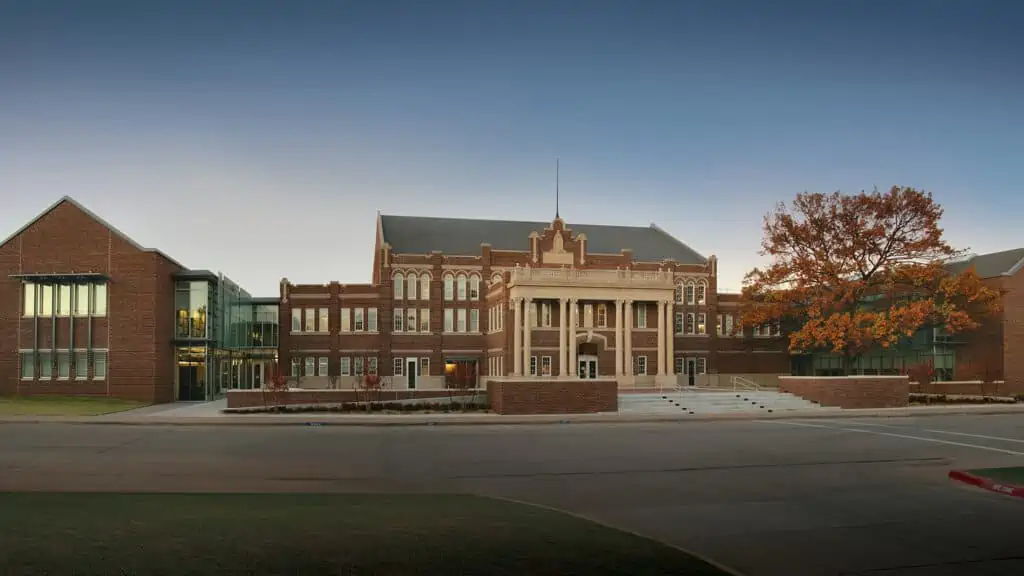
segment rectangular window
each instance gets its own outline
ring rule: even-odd
[[[416,300],[418,293],[417,284],[418,276],[414,273],[410,273],[406,279],[407,284],[407,288],[406,292],[409,300]]]
[[[340,322],[339,331],[343,333],[350,331],[351,323],[351,308],[340,308]],[[357,316],[361,316],[361,309],[356,309]],[[357,331],[359,330],[357,327]]]
[[[402,332],[403,330],[404,310],[400,308],[396,308],[394,311],[394,321],[393,332]]]
[[[357,376],[364,376],[364,357],[354,357],[354,374]],[[414,295],[414,291],[410,293]]]
[[[315,375],[315,358],[311,357],[306,357],[304,360],[304,365],[303,376],[311,377]]]
[[[647,375],[647,356],[636,356],[637,372],[638,375]]]
[[[605,303],[601,303],[597,305],[597,326],[600,328],[606,328],[608,324],[607,321],[607,307]]]
[[[371,332],[378,332],[377,308],[367,308],[367,330]]]
[[[725,334],[728,336],[734,336],[734,318],[732,314],[725,315]]]
[[[421,277],[420,284],[420,298],[423,300],[430,300],[430,277],[425,274]]]
[[[479,310],[475,309],[469,309],[469,330],[471,333],[475,333],[479,332]]]
[[[538,367],[538,360],[536,356],[530,356],[529,373],[530,376],[536,376]]]
[[[293,357],[291,360],[291,377],[298,377],[301,375],[302,361],[301,357]]]
[[[695,318],[694,313],[687,313],[686,316],[686,327],[685,325],[686,334],[695,334]]]
[[[531,327],[539,327],[539,316],[538,308],[541,303],[537,302],[535,303],[527,303],[523,305],[527,316],[527,321]]]
[[[66,351],[57,352],[57,377],[60,379],[69,379],[71,371],[70,357],[70,353]]]
[[[541,359],[541,376],[552,376],[552,356],[542,356]]]
[[[57,285],[57,316],[71,316],[72,300],[72,285]]]
[[[676,312],[674,320],[674,330],[676,334],[684,334],[684,319],[685,315],[681,312]]]
[[[351,358],[347,357],[340,357],[340,376],[349,376],[351,373]]]
[[[685,291],[686,303],[692,306],[695,302],[694,291],[695,288],[693,284],[686,286]]]
[[[47,285],[42,285],[40,288],[40,296],[39,315],[44,316],[48,316],[52,315],[53,307],[53,286]]]
[[[429,357],[421,357],[419,363],[419,376],[429,376],[430,372],[430,361]]]
[[[315,309],[311,308],[307,308],[304,310],[305,318],[304,330],[307,332],[315,332],[316,330],[315,323],[316,319],[315,314]]]
[[[706,305],[706,287],[703,283],[699,285],[698,284],[697,289],[696,300],[698,305]]]
[[[32,317],[36,315],[37,309],[37,286],[33,283],[25,283],[23,286],[23,316],[28,317]]]
[[[647,328],[647,308],[646,303],[640,303],[636,305],[636,328]]]
[[[589,328],[594,327],[594,309],[593,305],[588,303],[584,305],[584,327]]]
[[[92,288],[92,308],[91,313],[95,316],[105,316],[107,313],[107,284],[95,284]]]
[[[318,357],[318,368],[317,376],[328,376],[329,372],[328,357]]]
[[[393,358],[393,376],[403,376],[403,362],[404,362],[403,358]]]
[[[291,330],[293,332],[302,332],[302,311],[299,307],[291,310],[292,317]]]
[[[770,323],[771,335],[777,337],[781,335],[781,324],[779,320],[775,320]]]
[[[450,333],[454,331],[454,313],[453,309],[447,308],[444,311],[444,332]]]
[[[73,313],[76,316],[87,316],[89,312],[89,284],[80,284],[75,286],[75,301]]]
[[[479,277],[474,275],[470,279],[469,291],[471,300],[478,300],[480,293],[480,281]]]
[[[467,294],[467,287],[466,276],[460,275],[457,279],[457,300],[466,300]]]
[[[696,374],[706,374],[706,357],[697,357],[695,365]]]
[[[368,357],[367,360],[367,374],[375,375],[378,374],[378,359],[375,357]]]
[[[364,319],[364,308],[355,308],[352,310],[353,318],[353,330],[356,332],[362,332],[365,330]],[[347,326],[347,316],[349,309],[345,307],[342,311],[342,330],[344,331]]]
[[[397,274],[393,279],[393,299],[400,300],[404,298],[404,280],[403,275]]]
[[[88,377],[88,356],[87,352],[75,352],[75,378],[82,381]]]
[[[329,332],[329,308],[319,308],[318,313],[318,328],[319,332]]]
[[[21,379],[34,379],[36,370],[36,358],[34,353],[30,352],[20,352],[21,372]]]
[[[53,377],[52,368],[52,362],[53,360],[52,353],[48,351],[42,352],[42,351],[38,353],[39,363],[39,379],[50,379]]]
[[[674,358],[674,374],[685,374],[685,358],[678,356]]]
[[[724,314],[718,314],[716,318],[716,333],[719,337],[724,335]]]
[[[706,326],[706,313],[697,313],[697,334],[703,335],[707,333]]]
[[[107,376],[107,351],[93,351],[93,380],[104,380]]]
[[[466,332],[466,322],[467,318],[466,313],[466,309],[458,309],[457,314],[457,330],[460,334]]]
[[[541,326],[546,327],[552,327],[552,306],[551,302],[540,302],[541,312]]]
[[[445,275],[443,283],[443,295],[445,301],[452,301],[454,297],[454,289],[453,278],[449,275]]]
[[[430,330],[430,312],[429,308],[421,308],[419,314],[419,331],[421,332],[428,333]]]
[[[406,322],[406,327],[407,331],[411,332],[415,332],[418,328],[417,317],[417,309],[413,308],[408,308],[406,312],[407,321]]]

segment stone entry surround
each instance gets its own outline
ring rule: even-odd
[[[603,271],[603,275],[594,277],[605,281],[581,285],[574,269],[546,270],[523,268],[512,273],[510,302],[513,310],[513,355],[510,376],[516,379],[533,379],[529,376],[532,341],[531,307],[541,300],[554,302],[559,310],[557,375],[535,377],[544,380],[579,380],[577,371],[579,343],[606,339],[595,332],[596,328],[579,327],[580,304],[584,301],[610,303],[609,318],[614,318],[614,345],[605,342],[606,348],[614,351],[614,374],[609,374],[606,366],[599,365],[599,378],[613,378],[620,388],[632,388],[635,382],[633,355],[633,329],[636,303],[657,302],[657,372],[653,374],[656,386],[672,387],[677,384],[674,362],[674,279],[670,272]]]

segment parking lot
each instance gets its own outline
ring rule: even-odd
[[[363,491],[469,492],[522,500],[560,508],[676,545],[752,575],[852,574],[919,575],[1024,573],[1024,548],[1018,532],[1024,523],[1024,502],[950,482],[948,470],[1024,464],[1024,418],[1014,415],[872,419],[825,419],[604,425],[363,427],[255,426],[151,426],[7,424],[0,427],[0,490]]]

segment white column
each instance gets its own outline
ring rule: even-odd
[[[674,307],[673,302],[670,300],[666,302],[666,324],[667,328],[666,355],[666,368],[665,373],[670,376],[674,376],[674,348],[675,328]]]
[[[625,311],[625,335],[624,358],[624,367],[625,373],[631,377],[634,375],[633,368],[632,343],[633,311],[634,302],[631,300],[626,300],[624,305]]]
[[[615,301],[615,311],[614,315],[615,327],[615,359],[616,357],[615,372],[616,376],[620,376],[624,373],[623,368],[624,363],[623,344],[623,326],[624,322],[623,311],[623,300],[619,299]]]
[[[568,337],[567,331],[568,325],[568,302],[566,298],[559,299],[559,362],[560,370],[559,372],[562,377],[566,377],[570,374],[569,369],[569,358],[567,341]]]
[[[530,364],[532,336],[531,330],[532,326],[532,320],[535,310],[533,309],[534,303],[532,298],[528,297],[524,298],[525,307],[523,317],[524,322],[523,327],[523,375],[530,376]],[[538,366],[538,372],[540,367]]]
[[[569,325],[568,332],[568,353],[569,359],[568,364],[571,371],[570,374],[578,378],[578,362],[577,360],[578,348],[576,344],[576,328],[578,321],[578,302],[574,297],[568,301],[569,308],[568,321]]]
[[[522,299],[517,297],[512,299],[514,310],[514,332],[513,355],[513,376],[522,376],[522,329],[523,325],[522,316]]]
[[[664,320],[665,316],[665,310],[666,306],[664,301],[658,301],[658,332],[657,336],[658,350],[657,348],[658,367],[657,376],[665,376],[664,362],[665,358],[665,342],[666,328]]]

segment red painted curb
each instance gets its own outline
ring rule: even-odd
[[[990,479],[974,475],[964,471],[958,470],[953,470],[948,473],[949,478],[958,481],[984,489],[998,493],[1015,497],[1024,498],[1024,486],[1020,486],[1000,483]]]

